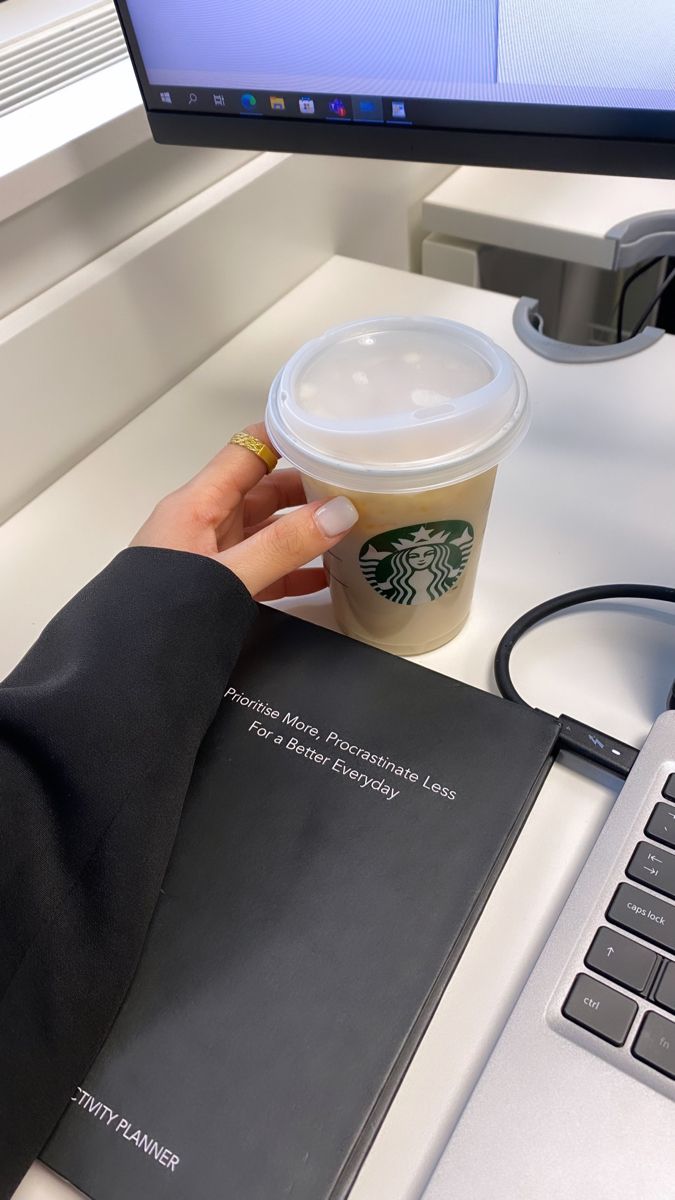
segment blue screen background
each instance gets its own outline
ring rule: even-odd
[[[650,0],[649,6],[632,0],[345,0],[274,0],[127,0],[150,83],[386,95],[436,99],[474,99],[675,109],[675,0]]]

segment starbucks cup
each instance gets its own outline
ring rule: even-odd
[[[530,413],[523,374],[511,358],[486,336],[460,324],[437,318],[390,317],[343,325],[304,345],[286,364],[272,385],[266,413],[267,430],[275,447],[302,473],[308,500],[346,494],[359,510],[359,522],[325,559],[337,621],[344,632],[376,646],[405,655],[420,654],[447,642],[460,631],[469,613],[484,532],[498,463],[517,445],[526,431]]]

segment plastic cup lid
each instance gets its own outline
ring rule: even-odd
[[[409,492],[435,488],[465,479],[494,467],[523,438],[530,420],[525,377],[509,355],[483,334],[464,325],[438,318],[384,317],[340,326],[305,344],[286,364],[272,384],[266,412],[267,430],[278,451],[305,474],[338,487],[367,492]]]

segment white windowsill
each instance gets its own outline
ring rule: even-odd
[[[48,95],[0,118],[0,221],[25,208],[151,138],[139,90],[131,64],[127,59]]]

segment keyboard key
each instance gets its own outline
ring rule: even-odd
[[[675,848],[675,808],[668,804],[660,802],[656,806],[645,829],[646,836]]]
[[[640,842],[637,847],[625,872],[630,878],[640,882],[653,889],[675,899],[675,855],[645,842]]]
[[[606,927],[602,927],[597,932],[584,961],[588,967],[636,992],[644,991],[658,961],[658,954]]]
[[[579,974],[576,979],[562,1009],[564,1016],[617,1046],[624,1044],[638,1007],[634,1001],[588,975]],[[675,1036],[672,1042],[675,1048]]]
[[[675,802],[675,774],[671,774],[668,778],[662,790],[662,795],[667,799]]]
[[[671,952],[675,952],[675,906],[657,897],[651,895],[623,882],[618,888],[607,911],[607,920],[618,925]]]
[[[660,979],[655,996],[655,1001],[661,1006],[675,1013],[675,963],[669,963]]]
[[[670,1077],[675,1079],[675,1023],[653,1012],[649,1012],[644,1019],[632,1049],[634,1056]]]

